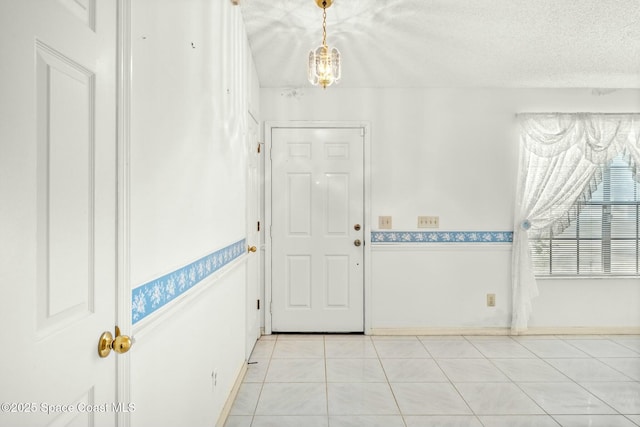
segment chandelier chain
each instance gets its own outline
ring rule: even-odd
[[[326,47],[327,46],[326,41],[326,6],[323,6],[323,40],[322,44]]]

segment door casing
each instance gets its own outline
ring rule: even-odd
[[[370,240],[371,232],[371,174],[370,169],[371,160],[370,153],[371,127],[369,122],[357,121],[267,121],[264,125],[265,149],[265,171],[264,175],[265,195],[264,199],[265,207],[264,217],[265,221],[265,265],[264,278],[265,290],[264,294],[265,304],[264,316],[265,334],[272,334],[271,298],[272,294],[272,241],[270,232],[272,223],[272,181],[271,177],[272,171],[271,151],[272,145],[272,130],[278,128],[321,128],[325,129],[360,128],[364,133],[364,174],[363,178],[364,188],[364,288],[364,334],[371,334],[371,319],[371,244]]]
[[[117,0],[117,68],[116,72],[117,156],[117,193],[116,197],[117,209],[117,230],[116,255],[117,265],[116,269],[117,281],[116,321],[122,330],[133,335],[131,309],[130,248],[130,173],[129,169],[130,159],[131,83],[132,79],[131,66],[132,62],[131,41],[131,0]],[[116,386],[117,400],[121,402],[131,402],[130,363],[129,354],[119,355],[116,364]],[[118,412],[117,417],[117,426],[127,427],[131,425],[130,412]]]
[[[246,358],[248,359],[260,334],[260,313],[255,311],[264,311],[260,295],[260,260],[263,252],[261,240],[262,226],[258,230],[258,224],[261,220],[260,215],[260,193],[261,187],[260,178],[260,163],[262,159],[258,134],[259,130],[259,124],[251,114],[247,111],[247,120],[249,129],[245,136],[247,147],[247,187],[246,191],[247,211],[247,245],[257,247],[257,252],[248,254],[247,262],[246,297],[247,320],[246,331]],[[255,277],[250,277],[253,271]],[[258,309],[257,303],[260,304]]]

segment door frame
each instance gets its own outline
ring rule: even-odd
[[[251,258],[246,258],[247,273],[246,282],[246,307],[247,311],[256,309],[256,303],[253,299],[249,300],[249,286],[255,286],[257,290],[257,296],[260,306],[257,310],[264,312],[264,302],[261,296],[262,286],[261,275],[262,277],[261,260],[264,250],[262,242],[263,226],[261,201],[262,197],[262,145],[260,141],[260,126],[259,121],[247,110],[247,130],[245,134],[247,151],[246,178],[246,226],[247,246],[256,246],[258,251],[254,254],[248,254],[248,256],[256,258],[257,283],[251,283],[251,279],[249,276],[249,262],[251,262]],[[257,154],[256,174],[257,184],[256,193],[251,192],[249,156],[253,156]],[[257,221],[260,225],[260,229],[256,231],[257,237],[257,241],[251,241],[252,230],[257,226],[256,222],[249,221],[250,215],[249,205],[252,198],[256,204]],[[262,313],[258,313],[257,318],[257,334],[253,340],[254,347],[261,333],[261,321]],[[250,349],[247,348],[246,359],[248,360],[253,347]],[[245,334],[249,335],[249,324],[245,324]],[[252,126],[255,126],[255,134],[250,133]],[[249,337],[245,335],[245,342],[248,343]],[[248,322],[248,313],[245,313],[245,318]]]
[[[116,288],[116,323],[126,333],[132,334],[130,256],[130,149],[131,135],[130,131],[131,115],[132,50],[131,29],[131,0],[117,0],[117,25],[116,58],[117,62],[116,77],[116,109],[117,125],[116,157],[117,165],[116,202],[117,206],[116,219],[116,259],[117,263],[116,268],[117,279]],[[129,353],[117,356],[116,367],[116,401],[121,402],[131,402],[130,359]],[[117,415],[117,426],[129,427],[131,423],[130,413],[126,411],[120,411]]]
[[[271,155],[273,130],[280,128],[335,128],[339,129],[358,128],[363,129],[364,157],[363,161],[364,225],[363,244],[364,257],[363,282],[364,302],[364,334],[371,334],[372,325],[371,306],[371,244],[370,240],[371,232],[371,156],[370,152],[371,126],[368,121],[304,121],[266,121],[264,125],[265,153],[265,160],[264,181],[265,189],[264,206],[265,232],[264,237],[265,249],[264,294],[265,304],[264,316],[265,334],[269,336],[272,332],[272,314],[271,310],[272,294],[272,241],[271,237],[272,215],[272,164]]]

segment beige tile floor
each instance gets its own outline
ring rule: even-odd
[[[531,337],[469,336],[429,336],[297,335],[266,335],[258,341],[250,359],[248,370],[227,420],[226,427],[558,427],[625,427],[640,426],[640,336],[541,336]]]

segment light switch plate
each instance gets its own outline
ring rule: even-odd
[[[418,225],[417,223],[418,228],[439,228],[439,217],[437,216],[418,216]]]
[[[392,217],[390,216],[379,216],[379,223],[378,228],[381,229],[391,229],[392,227]]]

